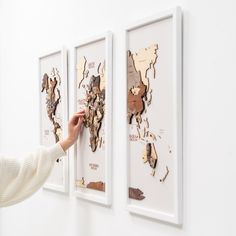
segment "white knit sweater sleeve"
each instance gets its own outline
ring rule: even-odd
[[[0,156],[0,207],[10,206],[24,200],[25,199],[30,196],[38,190],[44,183],[50,174],[56,160],[57,159],[65,155],[66,155],[64,151],[59,143],[58,143],[48,148],[44,147],[40,147],[36,152],[31,154],[22,160],[10,158],[4,156]]]

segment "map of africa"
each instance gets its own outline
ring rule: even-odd
[[[89,128],[90,134],[90,146],[92,151],[95,152],[98,146],[102,141],[100,138],[99,132],[101,127],[104,115],[105,101],[105,61],[102,66],[100,62],[97,68],[97,75],[90,75],[90,80],[86,87],[84,84],[83,88],[86,92],[86,96],[84,101],[85,109],[85,120],[84,124],[86,128]],[[77,66],[77,70],[78,88],[80,88],[83,80],[89,76],[89,70],[86,70],[87,60],[84,56],[79,61]],[[90,67],[94,66],[90,63]]]

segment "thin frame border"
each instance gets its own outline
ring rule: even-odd
[[[182,13],[180,7],[176,7],[169,10],[161,12],[152,17],[146,18],[130,26],[125,29],[126,52],[128,48],[128,33],[133,30],[137,29],[144,26],[170,18],[172,18],[173,22],[173,71],[174,111],[175,116],[174,119],[174,127],[176,127],[174,131],[176,156],[175,163],[176,168],[175,172],[176,174],[175,185],[175,193],[176,195],[174,201],[174,214],[171,214],[159,211],[148,209],[144,207],[137,206],[129,203],[129,195],[128,191],[130,178],[129,171],[130,164],[129,163],[130,158],[129,155],[128,135],[129,131],[127,122],[126,124],[126,131],[127,149],[126,147],[127,152],[126,169],[127,176],[126,181],[126,192],[127,210],[132,213],[150,218],[156,219],[162,221],[168,222],[177,225],[182,225],[183,206],[182,208],[183,188],[182,172],[183,144],[182,106],[182,40]],[[125,74],[126,81],[125,85],[127,90],[127,53],[125,53],[125,68],[126,76]],[[127,113],[127,92],[126,93],[126,115]]]
[[[113,48],[112,44],[112,33],[109,31],[105,32],[105,33],[92,37],[86,39],[79,42],[74,48],[74,94],[75,92],[74,99],[74,110],[76,113],[77,107],[76,101],[77,99],[77,76],[76,72],[77,58],[77,49],[84,46],[97,42],[101,40],[105,40],[105,44],[106,76],[107,79],[106,84],[106,97],[105,95],[106,102],[106,106],[105,125],[106,123],[105,133],[107,134],[105,140],[106,145],[105,156],[105,180],[106,186],[105,193],[105,197],[100,196],[96,196],[96,193],[83,193],[75,189],[75,179],[77,171],[76,165],[77,157],[77,143],[75,144],[74,151],[74,160],[72,184],[73,188],[74,195],[78,198],[101,204],[107,206],[111,206],[112,202],[112,100],[113,102],[112,93],[112,69],[113,65],[112,58],[112,52]]]
[[[46,53],[42,54],[43,56],[38,57],[38,74],[39,88],[41,88],[41,74],[40,61],[43,59],[59,53],[61,54],[62,76],[62,82],[61,80],[62,85],[63,93],[62,91],[63,97],[62,111],[63,115],[63,137],[65,138],[67,135],[68,110],[68,88],[67,57],[67,51],[64,46],[63,48],[56,49]],[[43,187],[43,189],[50,190],[67,194],[69,191],[69,153],[68,151],[65,159],[64,157],[63,180],[63,186],[49,183],[46,182]],[[42,105],[41,98],[41,93],[39,89],[39,103],[40,125],[40,130],[39,134],[40,146],[42,143],[42,139],[41,135],[42,127],[42,119],[41,121],[42,113],[41,109]]]

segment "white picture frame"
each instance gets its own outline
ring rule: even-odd
[[[127,121],[127,159],[126,163],[127,175],[127,196],[126,194],[127,202],[127,209],[130,213],[162,221],[177,225],[182,225],[182,190],[183,186],[182,181],[182,109],[182,19],[180,6],[175,8],[165,11],[159,13],[154,16],[147,18],[129,26],[125,29],[126,41],[126,51],[130,50],[131,39],[129,37],[131,33],[137,30],[141,30],[150,25],[161,22],[167,19],[170,19],[172,23],[171,33],[172,33],[172,66],[172,84],[171,88],[173,91],[173,108],[173,142],[174,157],[173,162],[174,170],[172,170],[173,174],[173,208],[171,212],[161,210],[158,208],[151,207],[141,201],[130,199],[129,190],[131,182],[131,171],[130,140],[130,127]],[[127,68],[128,63],[127,54],[125,60],[126,64],[126,94],[128,90],[128,66]],[[152,35],[155,35],[155,31],[152,31]],[[128,103],[128,94],[126,100]],[[126,109],[128,113],[128,104]],[[141,40],[144,37],[140,36]]]
[[[78,55],[82,56],[77,52],[82,48],[86,47],[90,48],[90,45],[96,45],[97,42],[104,41],[104,45],[105,67],[106,68],[105,75],[106,79],[105,90],[105,117],[103,118],[105,121],[105,158],[103,168],[105,168],[104,174],[104,178],[105,188],[104,194],[98,193],[101,191],[92,190],[87,188],[83,189],[75,186],[75,182],[77,179],[78,170],[77,165],[78,158],[86,158],[84,157],[80,157],[77,151],[78,147],[81,137],[79,137],[78,141],[74,149],[75,156],[74,157],[74,168],[73,173],[72,184],[74,191],[74,195],[79,198],[106,206],[111,206],[112,200],[111,201],[112,195],[112,139],[112,33],[109,31],[102,34],[82,40],[74,46],[74,85],[75,100],[74,108],[76,113],[79,109],[77,105],[78,86],[77,79],[77,71],[76,67],[78,62]]]
[[[67,65],[67,50],[63,47],[59,48],[40,54],[43,55],[38,58],[39,73],[39,100],[40,128],[39,137],[40,141],[40,145],[50,146],[56,143],[55,139],[53,143],[51,140],[49,144],[45,141],[42,134],[43,130],[43,119],[49,119],[46,113],[43,114],[43,109],[42,107],[45,103],[45,96],[42,102],[42,77],[45,72],[43,68],[42,69],[44,60],[44,68],[55,68],[59,67],[58,73],[60,77],[60,97],[61,95],[60,102],[61,112],[60,116],[61,122],[60,124],[62,129],[62,138],[65,138],[67,135],[68,129],[67,131],[68,113],[68,88]],[[54,191],[66,194],[68,194],[69,188],[69,155],[67,151],[66,156],[61,158],[60,162],[61,168],[60,166],[58,178],[56,174],[53,180],[54,181],[50,180],[50,175],[43,187],[45,189]],[[54,167],[55,169],[57,164],[56,162]],[[51,175],[53,174],[54,170],[53,168]],[[46,72],[49,73],[49,70]]]

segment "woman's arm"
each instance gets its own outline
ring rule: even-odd
[[[84,112],[80,112],[75,114],[69,122],[68,127],[68,136],[65,140],[61,141],[54,145],[48,148],[44,147],[40,147],[36,152],[31,154],[25,158],[21,161],[7,157],[0,157],[0,207],[3,207],[15,204],[25,199],[30,196],[34,193],[43,185],[50,174],[56,160],[66,154],[65,151],[71,146],[72,146],[77,139],[80,132],[81,127],[83,120]]]
[[[64,151],[66,151],[69,147],[73,145],[78,138],[79,134],[81,130],[81,126],[82,126],[84,120],[84,116],[85,112],[84,111],[80,111],[80,112],[75,113],[73,117],[70,120],[68,124],[68,135],[67,139],[64,140],[60,142],[61,145]]]
[[[28,155],[27,157],[22,160],[15,159],[7,157],[0,158],[0,207],[12,205],[24,200],[38,190],[44,183],[48,177],[54,165],[56,159],[61,157],[65,155],[64,151],[59,143],[49,148],[41,147],[33,153]]]

